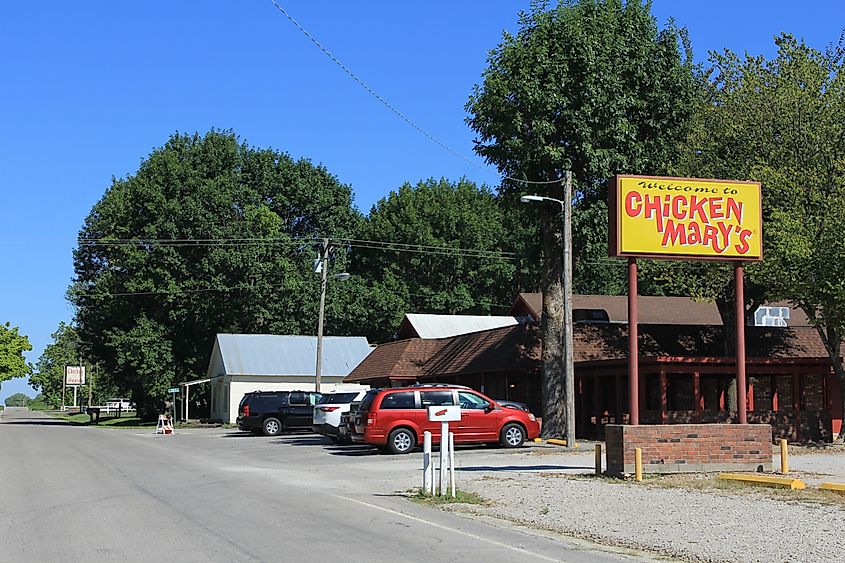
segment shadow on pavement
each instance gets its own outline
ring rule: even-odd
[[[9,425],[27,425],[50,426],[84,426],[84,424],[72,421],[57,419],[7,419],[0,422],[0,424]]]
[[[284,444],[295,446],[329,445],[333,442],[327,437],[311,435],[306,435],[304,436],[282,436],[278,441]]]
[[[337,446],[324,448],[329,454],[337,456],[357,457],[366,456],[375,456],[380,455],[379,450],[371,446],[365,445],[354,445],[350,446]]]
[[[475,472],[517,471],[543,471],[566,470],[594,470],[593,466],[550,465],[525,465],[523,466],[515,465],[509,466],[473,466],[455,467],[456,471]]]

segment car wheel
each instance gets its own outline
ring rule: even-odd
[[[406,428],[398,428],[390,433],[388,438],[387,447],[390,452],[396,454],[405,454],[410,452],[416,446],[416,438],[413,432]]]
[[[516,448],[522,446],[525,440],[526,436],[525,430],[519,424],[511,423],[503,427],[500,434],[500,441],[501,445],[507,448]]]
[[[262,429],[264,436],[275,436],[280,434],[282,430],[282,424],[279,419],[273,417],[269,417],[263,422]]]

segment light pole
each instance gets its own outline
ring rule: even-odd
[[[552,202],[560,205],[563,216],[563,262],[562,275],[564,322],[563,362],[565,397],[565,439],[569,448],[575,447],[575,416],[574,399],[575,387],[573,349],[572,287],[572,252],[571,231],[572,209],[572,172],[567,170],[565,177],[564,200],[534,195],[521,196],[520,201],[524,203],[539,202]]]
[[[322,273],[317,339],[315,381],[315,391],[319,393],[321,388],[322,356],[323,327],[324,321],[325,301],[327,285],[327,278],[328,262],[330,247],[328,238],[323,240],[323,254],[320,261],[321,275]],[[344,272],[333,275],[333,278],[342,281],[348,280],[351,274]]]

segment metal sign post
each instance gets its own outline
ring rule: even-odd
[[[434,495],[434,466],[432,462],[432,436],[430,431],[424,431],[423,460],[423,490],[425,494]]]
[[[445,480],[449,478],[448,468],[450,464],[454,466],[454,457],[450,455],[450,444],[452,441],[449,430],[449,422],[461,420],[461,411],[459,406],[455,405],[445,405],[441,406],[428,406],[428,420],[432,422],[441,422],[440,447],[440,457],[438,483],[438,494],[443,495],[446,491],[446,485]],[[452,486],[453,492],[455,487],[454,478],[454,469],[451,473]]]
[[[176,396],[179,391],[179,387],[173,387],[168,389],[168,392],[172,394],[172,419],[175,423],[176,419]]]

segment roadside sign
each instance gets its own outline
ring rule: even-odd
[[[432,422],[444,422],[461,421],[461,413],[460,406],[456,405],[445,405],[441,406],[428,406],[428,420]]]
[[[72,386],[85,384],[85,366],[66,366],[65,371],[66,385]]]
[[[180,388],[178,387],[168,388],[168,393],[170,393],[175,394],[180,392]]]

